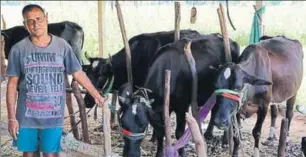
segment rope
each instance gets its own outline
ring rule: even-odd
[[[166,147],[165,152],[166,157],[177,157],[179,156],[177,150],[185,146],[191,139],[191,135],[190,128],[188,127],[185,132],[184,134],[174,145]],[[215,104],[216,100],[216,95],[215,93],[210,96],[210,97],[206,102],[201,108],[199,113],[200,115],[200,122],[202,122],[206,117]]]

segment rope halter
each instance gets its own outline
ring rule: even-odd
[[[220,95],[226,98],[234,100],[238,102],[240,101],[240,96],[238,92],[232,90],[226,89],[217,89],[219,90],[215,90],[215,94],[218,95]]]

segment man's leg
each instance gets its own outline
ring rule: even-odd
[[[36,150],[37,152],[38,144],[38,131],[37,129],[29,128],[19,128],[19,133],[17,136],[17,147],[18,151],[24,152],[23,153],[23,157],[34,157],[34,154]]]
[[[39,151],[43,152],[44,156],[45,157],[59,157],[59,152],[61,152],[61,149],[60,144],[63,128],[49,128],[45,129],[41,129],[39,132],[40,141],[39,142],[41,150]]]

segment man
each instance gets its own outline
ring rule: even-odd
[[[23,152],[24,157],[33,157],[35,152],[39,147],[41,152],[47,157],[53,157],[58,156],[61,150],[60,145],[60,141],[63,129],[63,124],[66,95],[65,74],[71,74],[78,83],[87,89],[90,94],[94,97],[97,104],[101,104],[104,99],[91,83],[82,69],[70,45],[63,39],[48,33],[48,17],[40,6],[36,5],[28,5],[23,8],[22,13],[24,20],[24,25],[30,35],[13,46],[9,55],[7,71],[8,78],[7,93],[8,127],[10,133],[17,142],[18,150]],[[18,91],[17,109],[15,112],[15,105],[17,92]]]

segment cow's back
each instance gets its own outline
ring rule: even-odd
[[[185,93],[191,93],[192,81],[191,72],[188,63],[184,54],[184,47],[187,42],[186,38],[167,45],[160,49],[156,56],[155,55],[151,65],[146,79],[145,86],[153,91],[155,96],[162,100],[163,95],[164,73],[166,69],[171,70],[171,86],[170,84],[171,101],[175,104],[176,101],[178,104],[189,104],[190,102],[191,95]],[[221,36],[217,34],[212,34],[208,35],[203,35],[192,40],[191,47],[192,54],[195,60],[197,73],[198,77],[198,102],[202,105],[209,97],[215,88],[213,83],[217,76],[214,70],[210,69],[210,65],[216,67],[225,63],[225,55],[224,51],[223,40]],[[233,55],[233,60],[236,61],[238,60],[239,50],[239,45],[231,40],[231,51]]]
[[[303,51],[302,46],[299,41],[295,40],[289,39],[283,36],[276,37],[261,41],[260,45],[265,48],[269,52],[269,56],[271,64],[272,75],[273,85],[272,90],[273,96],[272,101],[279,103],[284,101],[295,95],[301,84],[302,79],[303,75]]]

